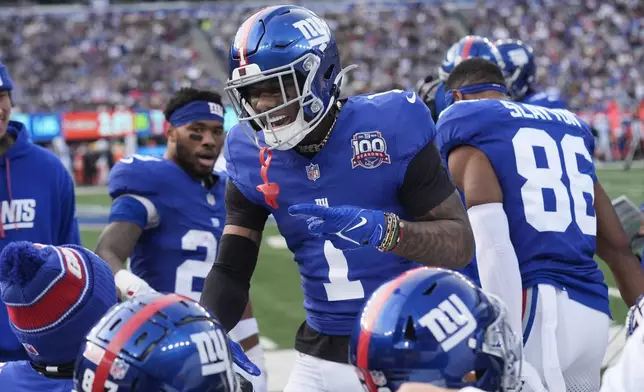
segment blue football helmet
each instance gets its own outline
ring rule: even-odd
[[[395,391],[405,382],[429,383],[438,386],[458,389],[468,386],[474,386],[487,391],[509,391],[520,385],[521,357],[521,343],[510,329],[506,316],[505,306],[494,296],[487,295],[460,273],[440,268],[421,267],[406,272],[377,289],[363,307],[350,341],[350,361],[358,368],[359,376],[367,391],[374,392],[385,390]]]
[[[470,58],[483,58],[494,63],[504,70],[505,66],[502,57],[499,51],[490,40],[484,37],[473,35],[469,35],[462,38],[450,47],[442,64],[439,68],[439,79],[443,81],[447,80],[448,76],[457,65],[464,60]]]
[[[325,21],[308,9],[292,5],[266,7],[249,17],[238,30],[231,45],[229,59],[229,77],[225,89],[241,121],[248,121],[256,131],[264,131],[264,139],[269,148],[284,150],[291,149],[319,124],[337,100],[339,92],[342,75],[352,67],[342,70],[338,48],[333,34]],[[257,99],[253,92],[268,90],[280,104],[267,110],[259,111],[254,108],[253,99]],[[297,105],[297,114],[284,115],[292,105]],[[258,140],[254,134],[256,145]]]
[[[239,386],[233,366],[233,359],[225,331],[207,310],[188,298],[175,294],[166,295],[154,293],[141,296],[114,306],[96,325],[89,333],[76,361],[74,376],[75,390],[79,392],[115,391],[124,392],[238,392]]]
[[[520,100],[530,89],[536,78],[536,68],[533,51],[533,48],[519,40],[505,39],[507,40],[497,40],[495,44],[502,56],[504,63],[503,71],[506,79],[506,83],[510,95],[513,100]]]

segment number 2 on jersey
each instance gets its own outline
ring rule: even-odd
[[[193,290],[193,283],[195,278],[206,278],[216,258],[217,246],[217,240],[212,232],[199,230],[189,230],[181,239],[181,249],[187,251],[196,251],[198,247],[202,247],[206,248],[206,256],[205,260],[199,260],[187,259],[176,269],[175,293],[186,296],[196,301],[200,300],[201,292]]]
[[[544,130],[531,128],[521,128],[512,140],[516,159],[518,174],[525,178],[526,182],[521,189],[521,193],[527,222],[539,232],[565,232],[573,221],[573,210],[575,221],[581,232],[587,235],[596,235],[596,217],[587,214],[587,203],[593,204],[594,196],[594,183],[592,177],[588,174],[580,172],[577,159],[580,156],[592,163],[590,155],[581,137],[569,135],[564,136],[559,146],[555,140]],[[550,189],[554,193],[555,203],[555,209],[551,211],[546,210],[543,189]],[[541,147],[545,153],[547,167],[538,167],[534,147]],[[562,181],[564,172],[569,180],[569,188]],[[590,195],[590,201],[585,198],[585,194]],[[563,165],[560,156],[560,149],[563,157]]]

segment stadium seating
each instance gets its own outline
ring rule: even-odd
[[[635,106],[644,96],[644,77],[641,65],[644,61],[643,2],[625,0],[601,4],[595,0],[529,2],[525,0],[458,1],[458,8],[451,2],[392,3],[380,2],[373,4],[364,2],[336,4],[332,7],[318,3],[312,6],[328,20],[340,43],[344,64],[357,64],[361,67],[350,75],[347,92],[353,93],[381,91],[392,88],[414,88],[417,81],[434,72],[449,46],[464,34],[473,33],[495,38],[516,37],[534,45],[540,70],[539,77],[540,84],[559,87],[574,110],[596,109],[607,100],[619,100],[622,106]],[[207,37],[216,55],[226,58],[229,44],[240,22],[256,9],[242,4],[189,11],[185,10],[90,13],[52,13],[36,16],[27,13],[18,15],[2,12],[0,27],[0,59],[11,68],[17,87],[13,97],[20,110],[27,112],[71,110],[97,110],[97,106],[139,108],[158,108],[170,92],[183,85],[202,87],[221,87],[223,75],[214,73],[195,49],[190,34],[191,27],[198,27]]]

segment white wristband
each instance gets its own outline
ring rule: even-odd
[[[254,335],[259,334],[258,324],[256,318],[251,318],[245,319],[239,321],[238,323],[228,334],[233,341],[239,342],[249,337]]]
[[[128,300],[138,295],[157,292],[151,288],[148,283],[128,270],[124,269],[121,269],[114,275],[116,286],[120,291],[121,297],[119,298],[123,301]]]

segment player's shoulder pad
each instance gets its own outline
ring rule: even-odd
[[[399,154],[404,155],[411,151],[418,150],[434,139],[436,134],[435,124],[426,105],[416,92],[405,91],[396,89],[380,93],[352,97],[347,108],[352,112],[359,113],[358,119],[362,124],[358,128],[379,130],[387,141],[394,140]]]
[[[245,122],[242,122],[232,127],[226,136],[223,153],[226,164],[226,176],[234,181],[238,178],[241,173],[236,169],[243,166],[251,161],[259,167],[259,150],[251,139],[255,131],[250,125]],[[260,143],[263,143],[263,133],[259,131],[258,136]]]
[[[476,145],[476,141],[487,132],[490,124],[498,121],[509,113],[500,100],[484,99],[479,100],[465,100],[459,101],[453,104],[440,114],[437,126],[437,130],[436,143],[444,159],[446,159],[450,151],[456,147],[463,144]]]
[[[156,194],[159,190],[158,180],[167,177],[167,174],[160,173],[167,164],[164,159],[151,156],[135,154],[122,159],[114,166],[110,172],[108,180],[108,191],[111,197],[115,198],[123,194],[150,195]]]
[[[552,109],[567,109],[564,101],[560,93],[557,89],[549,89],[548,91],[544,91],[536,93],[528,97],[523,103],[525,103],[544,107]]]

